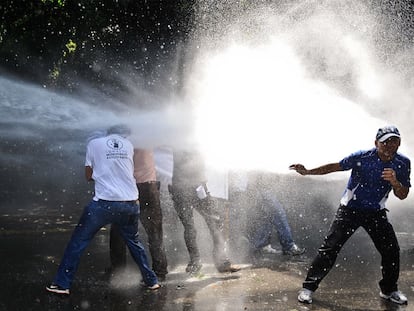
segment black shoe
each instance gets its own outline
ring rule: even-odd
[[[221,266],[217,267],[217,270],[221,273],[231,272],[230,273],[236,272],[241,270],[242,269],[238,266],[233,265],[229,262],[231,261],[225,261]]]
[[[283,251],[283,253],[284,255],[297,256],[301,255],[306,252],[305,248],[301,248],[299,247],[295,244],[293,244],[293,246],[288,250]]]
[[[190,262],[187,266],[185,270],[186,272],[190,274],[194,274],[198,273],[201,269],[202,268],[202,264],[199,262],[194,262],[196,263]]]
[[[60,287],[59,285],[53,283],[47,286],[46,285],[46,290],[53,293],[59,294],[68,295],[70,294],[70,290],[67,288]]]

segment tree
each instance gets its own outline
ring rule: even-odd
[[[148,81],[148,85],[157,85],[175,55],[177,45],[187,39],[191,29],[194,1],[142,0],[137,1],[129,0],[110,1],[106,0],[91,1],[85,0],[76,1],[62,0],[22,0],[18,1],[10,1],[0,4],[1,19],[0,24],[0,66],[9,73],[31,81],[68,90],[76,90],[83,81],[108,90],[108,83],[115,88],[121,87],[119,73]]]

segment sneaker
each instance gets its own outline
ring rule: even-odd
[[[160,288],[161,287],[160,284],[157,283],[151,286],[147,286],[148,289],[152,290],[156,290]]]
[[[408,302],[407,298],[404,294],[399,291],[394,291],[389,294],[384,294],[381,290],[380,292],[380,297],[384,299],[388,300],[397,304],[407,304]]]
[[[201,269],[202,268],[202,264],[199,262],[190,262],[187,266],[185,270],[186,272],[190,274],[194,274],[198,273]]]
[[[53,283],[47,286],[46,285],[46,290],[53,293],[59,294],[63,294],[68,295],[70,294],[70,290],[67,288],[63,288],[56,284],[53,284]]]
[[[299,292],[298,297],[298,301],[302,303],[304,303],[311,304],[313,300],[312,299],[313,291],[310,290],[305,288],[302,288]]]
[[[217,267],[217,269],[220,273],[224,273],[229,272],[231,273],[240,271],[242,269],[239,266],[233,265],[229,262],[231,261],[225,261],[221,266]]]
[[[264,253],[271,254],[276,254],[279,252],[269,244],[265,246],[260,250]]]
[[[305,248],[301,248],[299,247],[295,244],[293,244],[291,248],[288,250],[284,250],[283,253],[285,255],[297,256],[302,254],[306,251]]]

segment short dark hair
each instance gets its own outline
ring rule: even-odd
[[[131,130],[127,125],[123,124],[117,124],[119,125],[114,125],[109,128],[108,128],[107,132],[108,136],[110,134],[117,134],[124,137],[129,137],[127,136],[131,135]]]

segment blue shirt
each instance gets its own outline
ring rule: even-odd
[[[398,152],[391,161],[384,162],[378,157],[377,148],[366,151],[358,151],[346,157],[339,162],[343,170],[352,170],[346,189],[341,200],[341,205],[345,205],[352,208],[362,209],[377,210],[385,208],[385,203],[392,188],[391,184],[381,177],[384,168],[392,168],[396,173],[396,177],[401,184],[406,187],[410,187],[410,160]]]

